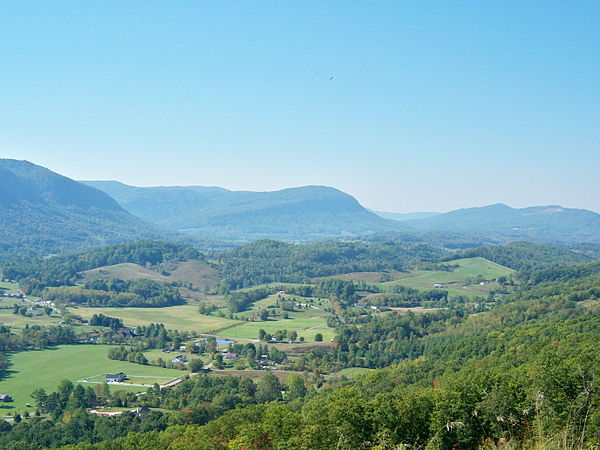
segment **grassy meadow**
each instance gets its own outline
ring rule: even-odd
[[[0,416],[14,411],[23,412],[27,410],[32,411],[36,408],[24,406],[31,402],[30,393],[37,388],[43,388],[50,392],[55,391],[62,380],[67,379],[73,382],[103,374],[121,371],[131,376],[154,377],[146,379],[153,382],[161,377],[162,382],[184,375],[183,371],[136,364],[127,362],[108,359],[108,349],[114,346],[104,345],[64,345],[40,351],[27,351],[10,354],[10,366],[8,375],[0,381],[0,393],[12,395],[14,402],[2,404],[0,408]],[[111,390],[122,390],[143,391],[145,388],[134,386],[111,386]],[[133,378],[133,383],[140,384],[134,380],[143,380],[139,378]],[[94,384],[81,383],[85,386],[94,386]],[[103,381],[103,377],[97,377],[98,381]]]
[[[478,284],[465,286],[469,279],[474,279],[478,277],[489,280],[514,273],[514,270],[508,268],[495,263],[481,257],[454,260],[443,264],[460,266],[449,271],[429,270],[421,270],[415,271],[400,279],[394,281],[379,283],[385,290],[390,290],[395,286],[400,285],[417,289],[433,289],[433,284],[442,284],[444,289],[449,291],[449,296],[455,296],[462,295],[468,297],[485,296],[494,285],[493,283],[481,286]]]
[[[96,308],[82,307],[70,307],[69,311],[88,319],[94,314],[103,314],[112,317],[121,318],[127,326],[148,325],[152,323],[163,323],[167,329],[175,329],[183,331],[194,331],[204,333],[210,333],[241,322],[234,320],[215,316],[201,315],[198,311],[198,306],[194,304],[181,305],[159,308],[112,307],[100,307]]]

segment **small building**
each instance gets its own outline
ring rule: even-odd
[[[187,357],[186,359],[185,355],[179,355],[170,360],[173,363],[183,363],[187,362]]]
[[[12,402],[13,400],[13,399],[10,395],[6,394],[0,394],[0,402]]]
[[[127,338],[135,337],[135,333],[133,329],[124,327],[119,329],[118,329],[117,333],[122,336],[122,337]]]
[[[229,352],[224,354],[224,359],[234,359],[238,357],[239,356],[235,353],[231,353]]]
[[[443,284],[436,283],[432,285],[434,286],[432,287],[437,288],[442,288],[444,287]]]
[[[115,382],[122,382],[127,379],[126,373],[120,372],[116,374],[106,374],[105,379],[106,383]]]

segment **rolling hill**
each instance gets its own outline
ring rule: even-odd
[[[307,241],[368,234],[389,230],[407,230],[406,226],[399,222],[385,219],[365,209],[351,196],[331,187],[311,186],[292,188],[271,192],[230,191],[222,188],[193,186],[189,187],[135,187],[112,181],[85,181],[87,185],[100,189],[112,197],[129,212],[147,221],[200,238],[208,238],[241,242],[256,239],[267,238],[294,241]]]
[[[114,200],[103,192],[75,181],[29,162],[9,159],[0,159],[0,254],[12,254],[43,255],[69,252],[114,243],[144,238],[173,239],[176,235],[145,222],[127,212]]]
[[[567,208],[555,205],[531,207],[518,209],[502,204],[495,204],[490,206],[461,209],[430,217],[403,222],[414,229],[422,231],[431,230],[482,234],[495,239],[507,241],[519,240],[548,243],[600,242],[600,214],[588,210]]]

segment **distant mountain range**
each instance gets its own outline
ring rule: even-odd
[[[523,240],[536,242],[559,243],[590,242],[600,242],[600,214],[587,210],[566,208],[556,205],[531,207],[516,209],[503,204],[495,204],[490,206],[461,209],[425,218],[406,221],[405,224],[418,231],[447,231],[483,234],[488,237],[505,241]]]
[[[542,206],[518,209],[501,204],[457,210],[446,213],[415,213],[411,214],[375,213],[361,206],[355,198],[332,187],[308,186],[269,192],[232,191],[217,187],[135,187],[112,181],[96,181],[78,182],[26,161],[0,159],[0,254],[42,254],[61,253],[142,238],[195,242],[204,247],[215,248],[266,238],[296,242],[335,239],[401,240],[458,249],[520,240],[541,243],[565,244],[584,243],[600,246],[600,215],[590,211],[553,206]]]
[[[199,238],[208,238],[242,242],[255,239],[266,238],[295,241],[319,240],[346,237],[354,237],[389,230],[408,230],[407,226],[399,222],[382,218],[361,206],[355,198],[334,188],[321,186],[308,186],[269,192],[230,191],[222,188],[194,186],[188,187],[135,187],[112,181],[84,181],[87,185],[103,191],[118,201],[126,210],[143,219]]]
[[[427,218],[442,214],[438,212],[420,212],[404,213],[388,212],[369,210],[382,217],[388,219],[404,222],[406,221]]]
[[[158,239],[173,239],[175,234],[145,222],[127,212],[113,199],[103,192],[26,161],[0,159],[0,254],[32,254],[41,255],[79,250],[111,243],[140,239],[146,237]]]
[[[389,231],[402,232],[406,237],[435,233],[436,240],[444,232],[460,233],[466,242],[498,243],[519,240],[548,243],[600,242],[600,215],[591,211],[553,206],[543,206],[517,209],[501,204],[457,210],[445,213],[425,212],[402,214],[370,211],[363,207],[351,196],[331,187],[309,186],[270,192],[231,191],[217,187],[135,187],[112,181],[86,181],[88,185],[100,189],[118,201],[126,210],[145,220],[198,238],[240,242],[263,238],[299,241],[347,238]]]

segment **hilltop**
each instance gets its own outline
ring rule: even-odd
[[[300,241],[318,240],[374,233],[389,230],[406,230],[406,226],[398,222],[382,218],[364,208],[354,197],[334,188],[322,186],[307,186],[268,192],[230,191],[222,188],[194,186],[186,187],[135,187],[112,181],[85,181],[87,185],[100,189],[112,197],[129,212],[147,221],[198,237],[237,241],[244,241],[264,238]]]

